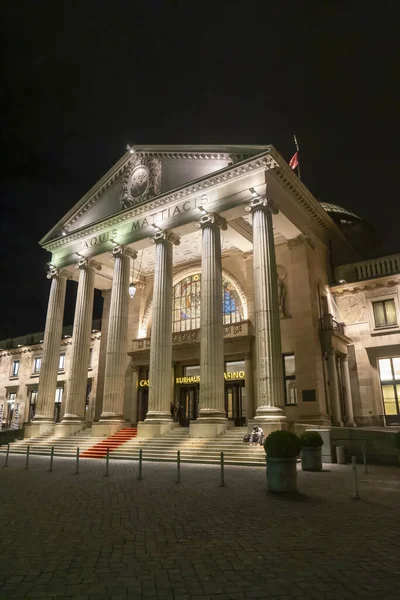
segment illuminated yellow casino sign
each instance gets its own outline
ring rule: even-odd
[[[200,383],[200,375],[196,375],[194,376],[190,376],[176,377],[175,382],[176,385],[189,384],[195,384]],[[224,372],[224,379],[229,381],[234,380],[245,380],[245,373],[242,369],[241,371],[231,372]],[[149,387],[149,379],[143,379],[139,381],[139,387]]]

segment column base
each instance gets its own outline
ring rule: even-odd
[[[225,422],[203,421],[199,419],[190,423],[189,432],[189,437],[194,438],[215,438],[223,434],[226,430],[228,426],[228,422],[225,418]]]
[[[85,422],[80,422],[74,421],[76,422],[63,422],[55,425],[54,436],[58,438],[68,437],[75,434],[79,431],[85,429]]]
[[[123,428],[129,426],[128,422],[120,420],[113,421],[109,420],[110,421],[100,421],[92,424],[91,437],[111,437],[115,433],[119,431]]]
[[[138,423],[137,429],[137,433],[138,437],[149,438],[153,438],[160,437],[168,433],[178,425],[178,424],[172,421],[168,422],[168,421],[158,423],[149,421],[142,421]]]
[[[37,437],[43,435],[50,435],[54,433],[55,428],[55,424],[53,421],[45,422],[46,421],[40,422],[32,422],[26,425],[24,429],[24,438],[32,438]]]

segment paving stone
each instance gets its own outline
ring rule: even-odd
[[[11,455],[8,469],[1,471],[0,522],[0,600],[72,598],[76,600],[124,600],[128,598],[155,598],[239,600],[246,598],[349,600],[398,598],[397,582],[400,520],[400,470],[395,468],[374,467],[373,472],[359,480],[361,502],[351,499],[351,467],[333,465],[324,473],[299,473],[299,488],[302,493],[297,496],[268,495],[265,490],[265,472],[263,468],[225,467],[225,489],[218,486],[218,467],[203,465],[181,465],[181,486],[175,485],[176,469],[170,464],[145,463],[145,478],[139,483],[132,475],[132,465],[127,461],[113,462],[110,477],[105,479],[102,461],[82,461],[80,477],[73,477],[73,460],[58,458],[53,474],[47,472],[47,459],[32,456],[29,470],[23,470],[24,458]]]

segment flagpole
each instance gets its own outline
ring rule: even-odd
[[[298,155],[297,174],[299,179],[301,179],[300,167],[300,163],[299,158],[300,154],[298,142],[295,134],[293,134],[294,141],[295,145]]]

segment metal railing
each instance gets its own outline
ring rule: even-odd
[[[341,335],[345,335],[345,324],[334,319],[331,314],[325,314],[320,320],[320,327],[321,331],[332,331]]]

